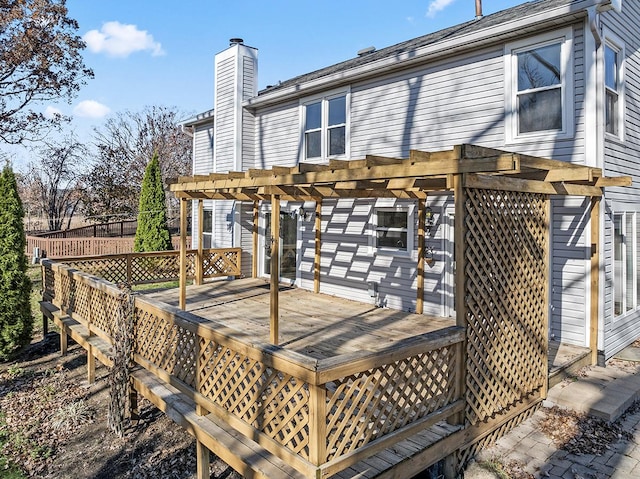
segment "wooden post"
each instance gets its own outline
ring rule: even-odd
[[[203,228],[204,204],[202,199],[198,199],[198,246],[196,262],[195,267],[195,284],[200,286],[203,282],[203,273],[204,275],[203,266]]]
[[[89,384],[93,384],[95,381],[95,357],[93,351],[93,347],[89,343],[87,350],[87,379]]]
[[[258,248],[258,239],[259,209],[259,205],[258,201],[253,201],[253,214],[252,237],[252,277],[257,279],[258,275],[258,263],[259,259]],[[267,241],[267,235],[265,231],[265,241]]]
[[[463,177],[460,173],[453,176],[454,192],[455,214],[454,230],[455,265],[455,295],[456,325],[465,329],[465,336],[468,330],[466,304],[465,259],[466,242],[465,219],[465,209],[466,195],[463,183]],[[466,338],[463,343],[458,345],[456,349],[456,397],[465,398],[466,390],[466,363],[467,359],[466,354]],[[464,410],[453,418],[458,424],[464,423],[465,417],[465,412]]]
[[[130,288],[132,285],[132,254],[125,254],[126,270],[126,281]]]
[[[322,199],[316,200],[314,225],[315,231],[315,243],[314,266],[314,293],[320,293],[320,280],[321,258],[321,225]]]
[[[591,360],[592,365],[596,365],[598,361],[598,329],[599,307],[599,293],[600,285],[599,281],[600,269],[600,207],[601,197],[591,197],[591,212],[590,216],[591,232],[591,248],[590,283],[591,296],[590,299],[590,338]]]
[[[543,280],[544,288],[543,326],[542,331],[542,347],[544,352],[543,371],[543,382],[540,393],[542,398],[546,399],[548,393],[549,383],[549,336],[550,314],[550,292],[551,250],[552,214],[551,207],[551,200],[550,196],[546,196],[545,201],[545,210],[544,219],[545,223],[544,260],[544,276]]]
[[[67,354],[68,344],[68,338],[67,334],[64,329],[65,328],[60,328],[60,344],[61,356],[65,356]]]
[[[186,307],[186,280],[187,276],[186,271],[187,263],[186,259],[187,227],[187,200],[184,198],[180,198],[180,250],[179,265],[180,269],[179,280],[179,307],[184,311]]]
[[[196,443],[197,451],[196,449],[197,463],[197,479],[210,479],[210,453],[208,448],[198,440],[196,438]]]
[[[138,397],[138,393],[133,386],[133,381],[130,377],[129,391],[129,395],[130,417],[131,421],[139,421]]]
[[[418,199],[418,253],[417,276],[417,287],[416,314],[423,314],[424,306],[424,264],[425,242],[425,207],[426,201],[423,199]]]
[[[310,425],[309,436],[309,461],[316,466],[322,465],[326,460],[326,425],[327,421],[326,414],[326,391],[323,385],[319,385],[309,384],[309,421]]]
[[[279,272],[280,219],[280,197],[274,194],[271,199],[271,255],[270,288],[270,339],[273,345],[278,345],[279,329]]]

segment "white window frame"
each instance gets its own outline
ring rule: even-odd
[[[203,210],[203,217],[199,220],[203,222],[203,226],[202,235],[203,247],[209,248],[213,248],[213,223],[214,211],[212,207],[208,208],[204,207]],[[204,219],[204,215],[211,215],[211,229],[209,230],[204,229],[205,224]],[[204,246],[206,243],[205,238],[209,238],[208,239],[209,246]]]
[[[300,161],[327,161],[330,159],[342,159],[350,157],[350,88],[344,89],[334,90],[321,94],[305,98],[300,100],[299,108],[300,112],[300,142],[301,146],[300,151]],[[329,155],[329,100],[345,96],[345,153],[338,155]],[[321,102],[321,126],[319,130],[321,133],[321,156],[307,159],[306,153],[307,149],[306,140],[306,106],[317,102]],[[330,125],[334,128],[340,125]]]
[[[613,249],[611,257],[613,276],[613,312],[614,321],[623,318],[630,314],[637,312],[640,308],[638,290],[639,272],[639,250],[640,242],[638,237],[640,233],[640,212],[628,211],[616,211],[613,215]],[[615,222],[617,217],[621,218],[621,227],[623,239],[620,249],[620,265],[616,265],[615,236]],[[628,286],[629,280],[628,275],[629,271],[632,275],[631,282],[632,285],[631,300],[633,304],[629,307],[628,302],[629,297]],[[616,305],[620,291],[621,306],[621,310],[618,314],[616,311]],[[632,231],[627,231],[629,217],[631,217]],[[628,258],[628,251],[629,241],[631,242],[630,248],[633,258]],[[619,266],[620,281],[617,281],[618,274],[616,270]]]
[[[562,29],[506,44],[504,50],[505,72],[505,140],[507,144],[514,144],[549,139],[558,139],[573,138],[575,126],[573,75],[574,62],[573,57],[573,31],[571,27]],[[562,125],[561,130],[545,130],[523,133],[519,133],[518,103],[518,53],[554,44],[560,44],[561,79]]]
[[[376,254],[380,254],[396,256],[413,257],[415,254],[415,245],[414,241],[415,231],[415,219],[414,215],[415,211],[415,205],[407,204],[390,206],[375,205],[372,210],[371,223],[371,231],[369,244],[371,253]],[[407,240],[406,249],[388,247],[377,247],[378,217],[378,212],[404,212],[407,216]],[[404,232],[405,228],[396,229]]]
[[[603,98],[603,116],[606,120],[606,93],[609,89],[606,85],[606,70],[605,47],[608,47],[616,51],[617,55],[618,91],[614,93],[618,95],[617,111],[618,129],[617,135],[606,131],[606,124],[605,127],[605,136],[609,138],[624,141],[625,135],[625,112],[626,108],[625,97],[626,84],[625,79],[625,45],[622,39],[605,28],[603,32],[604,38],[602,52],[602,61],[603,69],[602,88],[604,89]]]

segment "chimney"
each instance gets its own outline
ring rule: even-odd
[[[482,0],[476,0],[475,3],[476,16],[476,20],[482,18],[483,14],[482,13]]]

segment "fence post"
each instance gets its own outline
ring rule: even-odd
[[[132,254],[128,253],[125,254],[126,266],[126,281],[129,286],[132,286]]]

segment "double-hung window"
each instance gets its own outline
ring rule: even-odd
[[[203,244],[203,248],[212,248],[213,224],[213,211],[210,209],[204,209],[202,221],[203,221],[203,235],[202,240]]]
[[[335,94],[318,97],[305,101],[302,105],[302,110],[304,153],[304,159],[323,159],[343,157],[347,154],[348,140],[348,92],[340,92]]]
[[[623,93],[623,67],[624,49],[619,45],[623,44],[609,33],[607,39],[604,45],[604,69],[605,109],[605,129],[606,133],[622,139],[623,112],[624,110]]]
[[[626,211],[614,214],[614,316],[621,316],[638,308],[640,296],[640,280],[638,271],[640,267],[640,256],[637,249],[640,244],[640,213]]]
[[[572,72],[572,32],[569,28],[563,30],[508,44],[505,51],[506,87],[506,134],[508,143],[542,137],[569,137],[573,135],[573,116],[572,107],[573,103]]]

